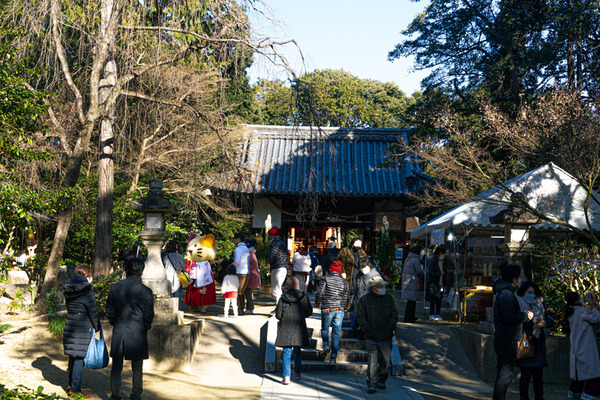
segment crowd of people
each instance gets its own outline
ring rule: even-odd
[[[320,308],[322,348],[319,353],[322,358],[329,357],[329,366],[335,366],[340,346],[340,335],[345,317],[350,319],[352,328],[357,330],[361,338],[365,340],[368,355],[367,378],[367,393],[374,393],[378,390],[385,390],[392,350],[392,342],[398,318],[398,313],[395,298],[385,290],[387,283],[370,263],[359,237],[353,238],[348,247],[337,250],[335,238],[329,238],[325,251],[319,262],[313,249],[301,247],[294,254],[292,260],[292,276],[287,276],[287,250],[280,237],[278,227],[268,230],[270,249],[268,260],[271,273],[272,288],[276,303],[275,316],[280,322],[275,346],[283,347],[283,378],[281,383],[287,386],[291,381],[291,361],[294,354],[294,380],[300,380],[302,375],[302,347],[308,347],[308,332],[305,319],[311,315],[313,307],[306,293],[312,286],[316,291],[314,306]]]
[[[546,351],[546,337],[545,328],[549,328],[554,324],[554,320],[548,313],[545,307],[543,294],[535,283],[521,280],[521,266],[510,264],[501,269],[500,276],[494,283],[494,348],[497,359],[497,372],[493,394],[493,400],[505,399],[508,387],[513,378],[515,366],[520,368],[519,392],[521,400],[529,400],[529,385],[532,380],[535,400],[544,400],[543,369],[548,366]],[[572,399],[597,400],[600,396],[600,359],[594,327],[600,323],[600,313],[594,296],[590,293],[587,300],[588,306],[583,305],[587,302],[576,292],[567,292],[565,296],[566,303],[565,316],[568,321],[566,328],[570,339],[570,383],[567,398]]]
[[[329,358],[329,364],[335,367],[340,349],[340,335],[345,318],[365,343],[368,356],[367,391],[373,393],[386,388],[393,338],[398,318],[396,300],[386,289],[387,284],[363,250],[360,238],[354,238],[347,247],[338,249],[334,237],[330,239],[319,261],[313,249],[299,248],[290,259],[287,248],[279,235],[279,229],[275,227],[268,231],[269,245],[268,265],[270,272],[272,291],[276,306],[272,313],[280,322],[275,345],[283,348],[283,385],[302,378],[302,348],[310,346],[306,319],[312,315],[313,307],[320,309],[322,347],[318,352],[323,359]],[[543,294],[534,282],[521,280],[521,267],[511,264],[501,268],[500,275],[494,282],[494,348],[497,358],[497,372],[493,394],[493,400],[504,399],[517,366],[520,370],[519,392],[521,400],[529,400],[529,389],[531,382],[536,400],[544,399],[543,371],[548,365],[546,354],[546,330],[555,323],[545,307]],[[148,358],[147,332],[150,328],[154,317],[152,291],[140,282],[144,264],[137,242],[130,250],[125,261],[126,279],[111,286],[105,311],[110,324],[114,326],[110,352],[113,362],[110,377],[111,399],[121,399],[121,375],[124,359],[132,361],[132,399],[140,399],[142,392],[142,360]],[[600,324],[600,318],[595,297],[590,293],[585,300],[576,291],[565,294],[566,305],[564,317],[568,320],[567,332],[571,341],[569,399],[600,399],[600,358],[594,329]],[[68,375],[68,395],[90,396],[81,392],[83,362],[92,334],[99,335],[102,329],[99,314],[91,284],[91,269],[80,264],[63,289],[68,307],[64,335],[64,353],[69,356]],[[405,260],[401,282],[402,299],[406,301],[403,323],[416,323],[416,304],[423,290],[430,305],[430,321],[441,320],[441,301],[446,271],[444,266],[445,250],[439,246],[428,260],[423,257],[424,251],[419,245],[412,245]],[[163,260],[167,277],[172,283],[172,295],[195,310],[205,312],[207,306],[217,303],[215,277],[208,261],[193,262],[183,256],[176,241],[171,241],[166,244]],[[256,252],[256,240],[245,240],[244,235],[237,232],[234,236],[235,252],[222,281],[220,293],[224,300],[224,317],[229,319],[229,309],[233,308],[233,317],[254,312],[253,290],[260,287],[260,274]],[[191,284],[182,295],[183,282],[177,276],[187,271]],[[310,301],[308,293],[315,290],[314,305]],[[294,361],[293,376],[291,370],[292,354]]]

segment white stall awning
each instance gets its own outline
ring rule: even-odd
[[[462,226],[466,229],[479,227],[500,229],[501,225],[491,224],[489,218],[497,214],[509,205],[511,192],[521,193],[525,197],[525,201],[544,215],[550,220],[565,222],[579,229],[588,230],[584,208],[589,193],[569,174],[553,163],[549,163],[534,170],[510,180],[477,196],[468,202],[457,207],[445,213],[426,224],[410,232],[411,239],[422,239],[428,234],[435,230],[445,229],[455,226]],[[600,229],[600,207],[593,199],[589,206],[588,214],[592,227],[595,231]],[[545,222],[531,227],[535,229],[568,230],[568,228],[556,223]]]

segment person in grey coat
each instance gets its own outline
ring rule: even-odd
[[[290,384],[291,368],[291,355],[293,349],[294,355],[294,364],[295,380],[301,379],[301,347],[309,347],[309,339],[307,327],[305,319],[312,315],[312,306],[306,294],[299,290],[299,280],[295,277],[288,277],[285,282],[285,290],[277,304],[275,317],[279,320],[278,332],[275,345],[279,347],[283,347],[283,379],[281,383],[285,385]]]
[[[111,344],[110,355],[113,359],[110,377],[111,395],[110,400],[121,400],[121,374],[123,366],[123,359],[131,360],[132,370],[132,391],[129,399],[134,400],[140,400],[143,388],[142,373],[143,359],[149,359],[147,334],[154,318],[154,308],[152,291],[142,283],[141,278],[144,268],[144,261],[138,258],[129,260],[126,269],[127,278],[112,285],[108,297],[105,312],[110,324],[114,326]]]
[[[412,245],[404,264],[402,279],[402,299],[407,301],[404,317],[404,322],[411,323],[416,322],[416,303],[419,299],[420,285],[420,279],[422,279],[424,275],[424,271],[420,259],[420,254],[422,250],[421,246],[417,245]]]
[[[81,384],[84,362],[92,335],[92,328],[99,334],[101,329],[99,313],[91,284],[92,276],[90,267],[86,265],[80,265],[75,268],[73,275],[68,280],[63,289],[66,301],[67,313],[63,337],[64,353],[69,356],[68,372],[68,386],[67,391],[69,395],[79,394],[86,399],[90,394],[81,394]]]
[[[600,313],[596,308],[596,299],[591,297],[590,308],[583,306],[583,300],[576,291],[565,294],[566,305],[565,314],[569,321],[571,350],[570,355],[570,374],[571,382],[569,386],[568,398],[590,400],[598,399],[600,395],[600,357],[598,350],[596,338],[592,324],[600,323]]]

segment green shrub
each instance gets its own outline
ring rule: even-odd
[[[33,302],[27,303],[24,293],[20,290],[16,290],[15,295],[15,299],[12,300],[8,307],[11,310],[16,309],[22,311],[29,312],[33,310]]]
[[[45,399],[58,399],[67,400],[68,398],[60,396],[55,393],[49,394],[43,394],[43,387],[39,386],[37,390],[33,390],[21,385],[18,385],[17,388],[12,389],[8,389],[3,385],[0,384],[0,399],[5,400],[22,400]],[[70,399],[81,399],[81,396],[73,396],[75,397],[70,397]]]
[[[11,325],[9,324],[0,324],[0,333],[2,333],[6,331],[11,328]]]
[[[52,335],[56,337],[62,337],[64,333],[65,324],[66,322],[66,318],[62,317],[56,317],[54,318],[49,320],[49,324],[48,328]]]
[[[546,308],[555,320],[556,324],[552,331],[559,333],[564,332],[564,328],[568,322],[563,315],[565,304],[564,295],[570,291],[578,292],[582,297],[588,291],[593,291],[600,277],[600,271],[598,267],[600,260],[597,247],[588,246],[572,241],[562,242],[545,242],[537,245],[534,252],[533,270],[534,280],[539,286],[544,296]]]
[[[51,320],[57,317],[58,317],[59,306],[60,302],[59,298],[56,294],[56,292],[55,288],[53,288],[47,293],[46,297],[47,305],[47,310],[48,318]]]
[[[121,270],[117,270],[107,275],[99,276],[94,277],[92,284],[94,291],[98,308],[102,319],[105,315],[105,309],[108,296],[111,286],[124,278],[124,272]]]

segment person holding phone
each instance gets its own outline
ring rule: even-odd
[[[597,309],[596,297],[589,292],[586,296],[590,307],[585,307],[583,300],[577,292],[570,292],[565,295],[566,302],[565,315],[569,322],[569,332],[571,346],[570,357],[570,374],[571,382],[569,386],[568,398],[590,400],[600,398],[600,357],[593,325],[600,323],[600,313]]]

